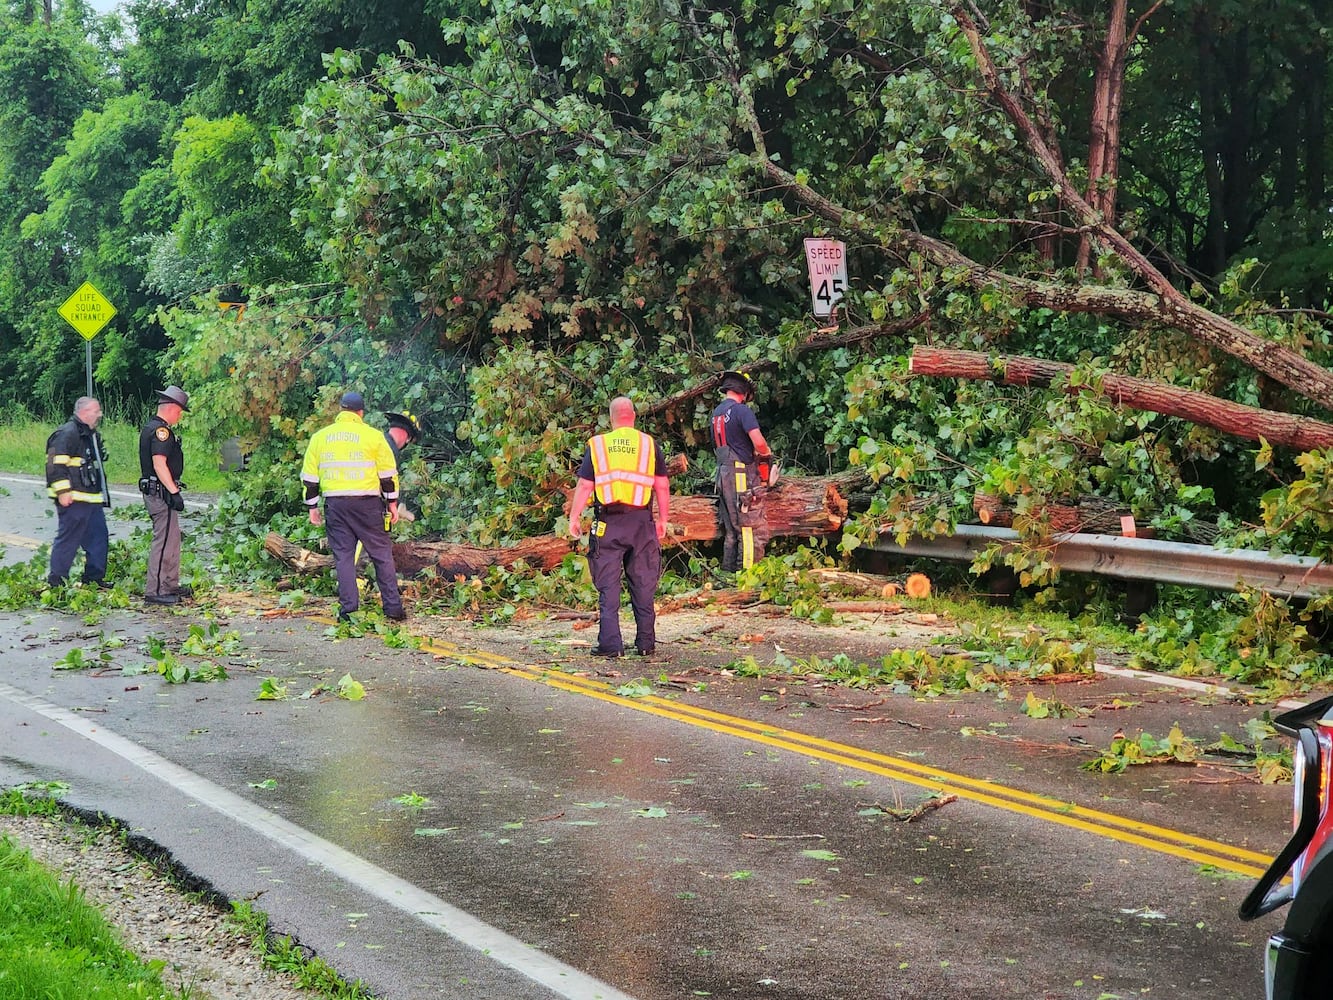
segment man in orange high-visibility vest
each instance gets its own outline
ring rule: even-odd
[[[622,572],[627,579],[636,630],[635,646],[640,655],[652,655],[656,646],[654,598],[661,571],[660,541],[665,535],[669,512],[669,485],[661,453],[652,437],[635,429],[634,402],[623,396],[612,400],[609,411],[611,430],[590,439],[583,455],[569,516],[571,536],[578,538],[582,532],[581,517],[591,498],[594,502],[594,514],[589,536],[589,566],[599,597],[599,636],[593,655],[612,657],[623,656],[624,648],[619,619]],[[650,505],[656,498],[656,519]]]

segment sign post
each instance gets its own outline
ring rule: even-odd
[[[87,396],[93,396],[92,365],[92,340],[118,312],[99,290],[86,280],[58,309],[59,314],[85,339],[85,355]],[[95,457],[103,488],[103,507],[111,507],[109,489],[102,455],[97,450]],[[97,439],[94,435],[94,448],[97,449]]]
[[[85,352],[87,383],[87,395],[92,397],[92,358],[91,341],[118,312],[99,290],[86,280],[58,309],[59,314],[85,339]]]
[[[847,273],[845,243],[833,239],[805,238],[804,244],[809,273],[814,316],[822,318],[831,317],[847,286]]]

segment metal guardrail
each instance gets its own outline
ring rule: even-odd
[[[1109,535],[1076,533],[1056,535],[1051,560],[1062,570],[1230,591],[1245,585],[1285,596],[1313,597],[1333,590],[1333,566],[1311,557],[1285,555],[1275,556],[1254,550],[1224,549],[1211,546]],[[955,535],[930,539],[915,536],[900,546],[892,535],[884,535],[872,548],[883,553],[969,561],[994,544],[1014,548],[1019,536],[1013,529],[958,524]]]

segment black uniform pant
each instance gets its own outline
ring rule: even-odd
[[[603,651],[624,651],[619,617],[622,574],[627,579],[631,605],[636,627],[635,647],[644,652],[654,650],[656,643],[654,598],[661,571],[660,545],[650,508],[644,507],[621,511],[595,521],[590,539],[589,562],[592,580],[598,592],[599,604],[599,623],[598,646]]]
[[[48,581],[53,586],[66,582],[74,559],[79,548],[85,551],[85,562],[82,578],[86,583],[104,579],[107,566],[109,543],[108,530],[102,503],[75,501],[66,507],[56,506],[58,522],[56,536],[52,545]]]
[[[766,489],[761,485],[755,465],[736,461],[730,447],[715,449],[718,461],[719,517],[723,534],[722,570],[730,572],[749,568],[762,558],[769,534],[765,511]]]
[[[327,540],[333,556],[341,611],[349,614],[358,610],[360,597],[356,572],[357,543],[360,542],[375,569],[383,610],[387,614],[397,615],[403,611],[392,550],[391,537],[385,526],[383,501],[377,496],[326,497],[324,516]]]

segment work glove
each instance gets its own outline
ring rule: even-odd
[[[166,500],[168,507],[172,510],[179,512],[185,511],[185,502],[182,493],[178,491],[174,493],[167,493]]]

